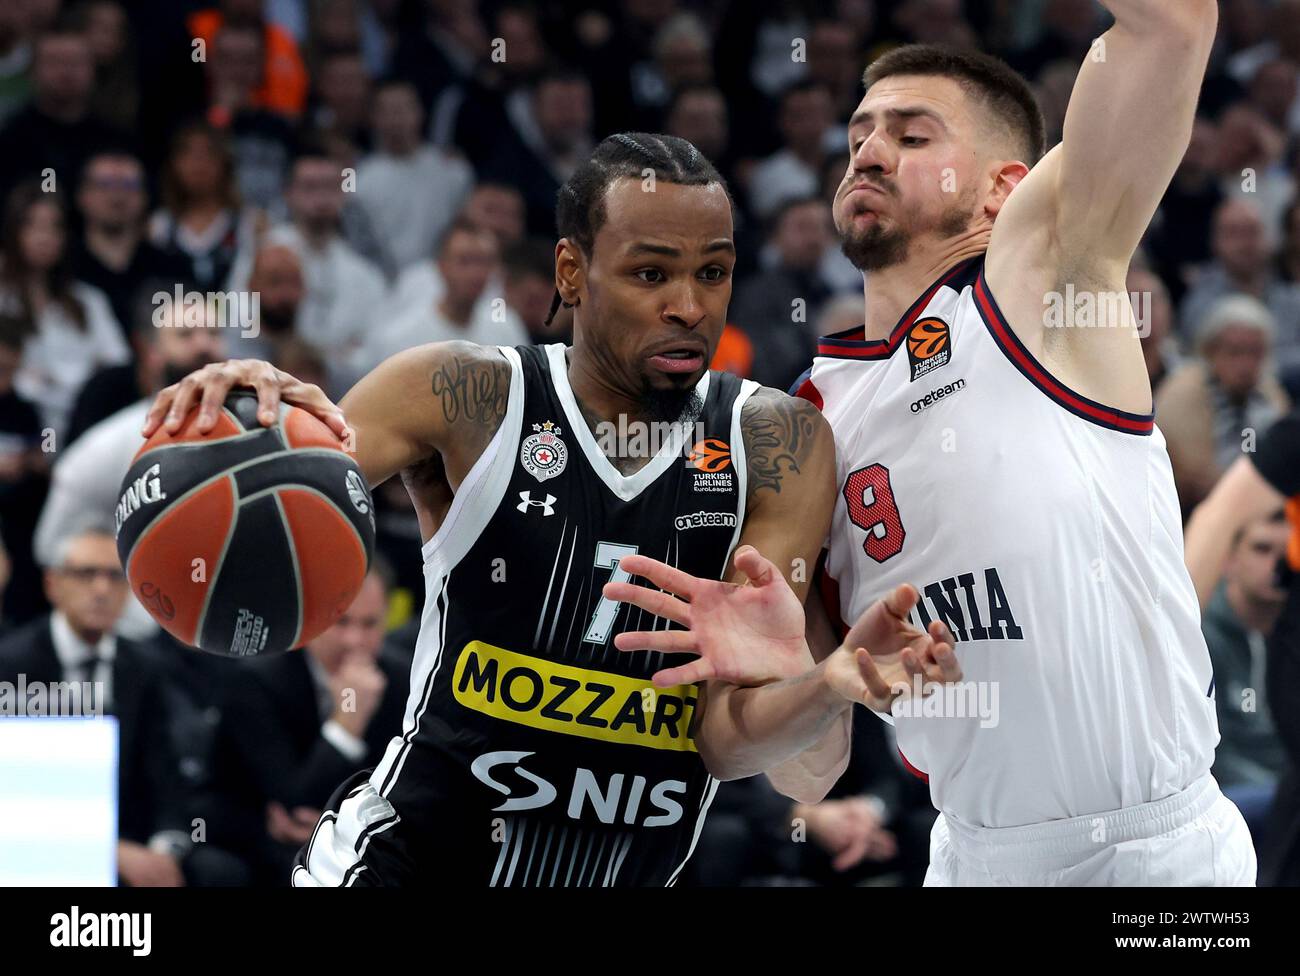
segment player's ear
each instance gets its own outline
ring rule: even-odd
[[[992,187],[985,204],[985,211],[990,218],[995,218],[1005,203],[1010,194],[1030,170],[1022,161],[1008,160],[997,163],[991,166]]]
[[[581,291],[585,286],[585,262],[580,248],[566,237],[557,242],[555,256],[555,281],[556,289],[565,306],[573,306],[579,304]]]

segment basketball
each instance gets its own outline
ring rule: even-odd
[[[297,406],[281,405],[276,424],[264,428],[257,419],[257,397],[249,390],[229,394],[214,428],[204,435],[196,431],[198,411],[193,409],[174,435],[161,428],[139,449],[122,484],[115,515],[118,551],[133,592],[161,627],[183,643],[221,656],[246,657],[278,653],[299,647],[334,624],[361,589],[375,544],[373,501],[360,469],[325,424]]]

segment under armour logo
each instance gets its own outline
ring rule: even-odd
[[[540,500],[532,500],[530,491],[519,491],[519,496],[522,500],[516,507],[518,511],[526,513],[530,506],[543,507],[543,516],[550,516],[554,514],[553,504],[556,500],[555,496],[547,494],[544,501]]]

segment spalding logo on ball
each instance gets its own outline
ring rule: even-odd
[[[250,391],[231,392],[213,429],[203,436],[196,432],[198,409],[192,410],[175,434],[158,429],[137,453],[124,480],[116,509],[117,547],[133,591],[158,624],[183,643],[223,656],[244,657],[277,653],[301,646],[339,620],[359,591],[369,567],[375,536],[372,496],[357,465],[325,424],[299,407],[282,404],[276,424],[264,428],[257,419],[257,397]]]

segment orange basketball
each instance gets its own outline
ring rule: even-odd
[[[198,410],[192,411],[174,435],[158,429],[137,453],[122,485],[115,516],[119,554],[134,594],[163,628],[183,643],[217,654],[244,657],[281,652],[300,646],[335,623],[359,592],[374,548],[373,500],[359,468],[325,424],[297,406],[282,405],[276,424],[264,428],[257,419],[257,398],[250,391],[235,391],[228,398],[213,430],[202,436],[195,431]]]
[[[908,348],[914,358],[923,360],[931,357],[943,349],[948,340],[948,332],[946,324],[937,319],[927,319],[915,324],[908,334]]]

